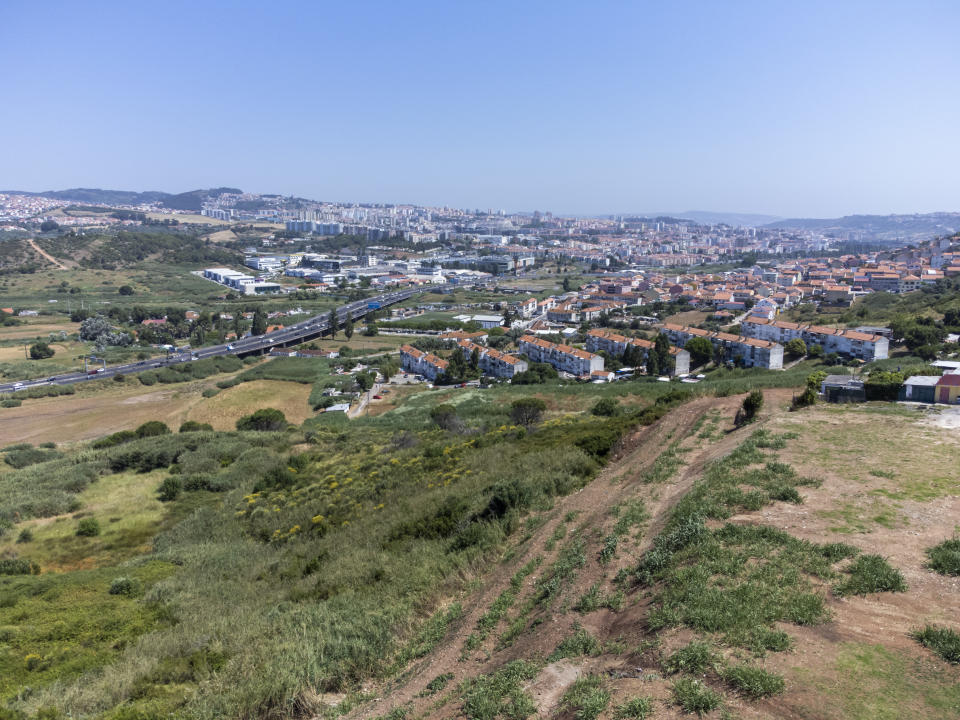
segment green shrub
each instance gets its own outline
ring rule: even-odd
[[[95,449],[100,449],[112,447],[118,445],[137,439],[136,432],[128,430],[122,430],[94,441],[90,446]]]
[[[184,433],[208,431],[213,431],[213,427],[208,423],[201,423],[194,421],[187,421],[182,423],[179,429],[179,433]]]
[[[929,559],[929,567],[939,573],[945,575],[960,576],[960,539],[954,539],[946,540],[933,547],[929,548],[925,551]]]
[[[78,524],[75,533],[77,536],[86,537],[94,537],[100,535],[101,530],[99,522],[94,518],[82,518]]]
[[[176,500],[183,488],[182,480],[177,475],[172,475],[164,478],[158,490],[158,497],[163,502],[167,502]]]
[[[529,397],[518,399],[512,402],[510,408],[510,415],[513,422],[518,425],[529,426],[538,422],[546,409],[546,405],[544,401],[538,398]]]
[[[138,378],[141,384],[145,386],[151,386],[155,385],[158,381],[158,377],[156,372],[152,371],[146,371],[138,374]]]
[[[237,430],[246,431],[277,431],[286,429],[288,424],[283,413],[279,410],[271,408],[263,408],[250,415],[241,418],[236,421]]]
[[[0,401],[0,407],[7,408],[14,408],[22,406],[22,401],[17,398],[7,398]]]
[[[722,699],[720,695],[701,682],[687,677],[682,677],[673,684],[671,689],[675,703],[686,712],[701,716],[719,707]]]
[[[137,438],[153,437],[168,434],[172,431],[163,421],[153,420],[140,425],[134,432]]]
[[[4,458],[6,463],[11,466],[18,469],[22,468],[62,457],[60,453],[55,450],[27,447],[28,448],[7,451]]]
[[[215,387],[210,388],[205,388],[201,394],[203,398],[211,398],[217,395],[220,391],[220,389]]]
[[[716,664],[719,659],[712,649],[709,643],[695,640],[672,654],[664,662],[664,668],[671,673],[685,673],[697,675],[701,675]]]
[[[592,674],[578,678],[565,693],[561,702],[561,708],[567,712],[571,712],[576,720],[596,720],[606,708],[610,700],[610,695],[601,676]]]
[[[463,687],[464,713],[469,720],[494,720],[500,717],[520,720],[534,714],[536,708],[531,696],[522,689],[522,684],[534,678],[540,669],[537,665],[520,659],[509,663],[491,675],[481,675],[465,683]]]
[[[33,541],[33,534],[30,528],[23,528],[19,534],[16,541],[19,544],[25,544]]]
[[[740,665],[725,669],[722,675],[725,682],[737,691],[753,699],[771,696],[783,692],[785,685],[783,677],[760,668],[746,665]]]
[[[836,596],[861,595],[878,592],[905,592],[908,588],[901,573],[890,565],[881,555],[860,555],[851,565],[848,570],[849,576],[845,581],[837,585],[834,589]]]
[[[450,681],[454,677],[452,673],[444,673],[437,676],[425,686],[425,694],[434,694],[444,689]]]
[[[112,581],[108,591],[109,595],[118,595],[126,597],[133,597],[139,594],[142,588],[140,583],[137,579],[128,577],[118,577]]]
[[[600,642],[579,624],[574,624],[574,633],[561,641],[548,659],[553,662],[562,658],[567,658],[600,655],[602,648]]]
[[[613,720],[646,720],[652,712],[653,708],[653,702],[651,698],[647,697],[635,697],[617,706],[614,711]]]
[[[941,628],[931,625],[927,625],[921,630],[912,633],[912,637],[926,647],[932,650],[943,659],[950,663],[956,664],[960,663],[960,634],[953,630],[945,628]]]
[[[7,575],[36,575],[40,573],[40,567],[34,562],[24,558],[0,558],[0,576]]]
[[[616,399],[607,397],[601,399],[595,404],[591,410],[591,414],[596,416],[611,417],[618,415],[622,411]]]

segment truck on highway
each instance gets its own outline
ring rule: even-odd
[[[379,310],[381,307],[381,303],[377,301],[372,301],[368,302],[367,306],[369,310]]]

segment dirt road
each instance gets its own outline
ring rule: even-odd
[[[28,243],[36,253],[61,270],[69,270],[69,268],[60,261],[45,251],[36,243],[33,238],[28,239]]]

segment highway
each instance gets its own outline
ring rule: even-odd
[[[223,355],[237,355],[264,354],[275,348],[298,344],[319,337],[329,330],[329,311],[293,325],[259,336],[246,337],[227,344],[197,348],[193,350],[132,363],[104,367],[88,372],[75,372],[48,377],[0,384],[0,393],[9,393],[47,385],[67,385],[90,380],[142,372],[177,365],[183,362]],[[444,288],[448,286],[432,286],[428,288],[405,289],[358,301],[336,308],[338,325],[342,326],[348,318],[356,319],[365,315],[371,311],[370,304],[379,303],[380,308],[401,302],[418,293]]]

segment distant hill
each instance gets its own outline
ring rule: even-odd
[[[699,224],[715,225],[720,224],[726,224],[734,227],[739,226],[756,227],[782,220],[779,216],[751,213],[713,212],[709,211],[687,211],[680,213],[673,213],[677,216],[695,221]]]
[[[209,197],[216,197],[224,193],[240,194],[243,190],[227,187],[220,187],[205,190],[201,189],[175,194],[159,191],[146,191],[142,192],[118,190],[108,190],[88,188],[76,188],[53,191],[31,192],[15,190],[0,191],[4,193],[47,197],[70,202],[115,205],[136,205],[152,203],[160,203],[163,207],[180,210],[199,211],[204,200]]]
[[[960,230],[960,212],[938,212],[936,213],[897,215],[852,215],[839,218],[822,219],[806,218],[783,219],[763,226],[772,229],[792,229],[825,232],[861,232],[869,238],[893,241],[903,239],[950,235]]]

